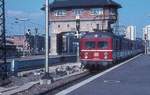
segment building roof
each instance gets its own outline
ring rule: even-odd
[[[74,8],[80,8],[95,7],[110,7],[121,8],[121,5],[111,0],[55,0],[51,5],[50,3],[50,7],[53,11],[53,9],[59,9]]]

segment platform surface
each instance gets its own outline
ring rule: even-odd
[[[150,56],[148,55],[141,55],[136,58],[117,68],[103,75],[88,83],[78,88],[73,90],[66,94],[69,95],[150,95]]]

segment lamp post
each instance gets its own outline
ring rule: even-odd
[[[144,34],[145,46],[145,54],[147,54],[147,34]]]
[[[78,14],[76,17],[76,28],[77,32],[76,30],[76,36],[78,40],[77,47],[77,62],[81,61],[80,60],[79,55],[79,38],[80,32],[79,34],[80,30],[80,16]]]
[[[45,4],[46,2],[45,9],[45,24],[46,38],[45,36],[46,40],[45,38],[45,45],[46,43],[45,48],[46,52],[45,53],[45,73],[49,73],[48,61],[49,55],[49,12],[48,14],[49,10],[49,0],[46,0]]]
[[[16,18],[16,21],[20,21],[23,22],[24,26],[24,30],[22,31],[24,31],[24,35],[25,35],[26,29],[26,24],[25,26],[26,21],[27,21],[31,20],[27,18]],[[25,43],[25,39],[23,42],[23,58],[25,55],[25,45],[24,47]]]
[[[48,67],[49,59],[48,61],[49,57],[49,0],[45,0],[46,5],[45,8],[45,29],[46,33],[45,40],[45,73],[43,77],[42,78],[43,82],[40,84],[49,84],[53,81],[53,77],[50,75],[49,70],[49,65]]]
[[[149,32],[148,34],[149,30],[150,27],[148,25],[146,28],[146,32],[144,36],[145,42],[145,54],[148,54],[149,44]]]

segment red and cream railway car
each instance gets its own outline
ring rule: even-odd
[[[134,41],[134,42],[124,38],[117,36],[112,33],[106,32],[91,32],[86,34],[80,39],[80,58],[82,65],[83,65],[88,69],[97,69],[106,67],[118,62],[119,61],[130,57],[139,53],[143,51],[142,46],[139,45],[142,43],[135,44],[138,42],[136,41]],[[138,44],[139,46],[137,46]]]

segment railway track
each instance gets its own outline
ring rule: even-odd
[[[86,70],[72,74],[68,75],[69,76],[64,76],[59,78],[55,78],[53,83],[49,85],[40,85],[40,81],[36,84],[34,85],[30,88],[26,90],[19,92],[18,92],[13,95],[54,95],[59,92],[67,88],[76,84],[89,78],[95,75],[104,71],[105,69],[106,71],[106,67],[104,70],[98,71],[90,72]]]
[[[19,92],[13,94],[16,95],[53,95],[62,90],[79,82],[92,76],[90,72],[88,71],[82,71],[77,73],[76,73],[68,75],[69,76],[65,76],[58,78],[54,79],[54,82],[49,85],[40,85],[40,81],[36,84],[31,87],[32,88]]]
[[[14,95],[53,95],[67,88],[76,84],[89,78],[98,74],[100,74],[104,71],[108,69],[109,68],[105,68],[105,69],[98,72],[92,72],[92,73],[88,71],[84,70],[86,71],[82,71],[82,69],[80,72],[69,74],[66,75],[68,76],[63,76],[58,78],[54,78],[54,82],[53,82],[49,85],[40,85],[40,81],[39,80],[36,82],[37,83],[33,85],[27,89],[14,93]],[[115,65],[117,65],[116,63]]]

